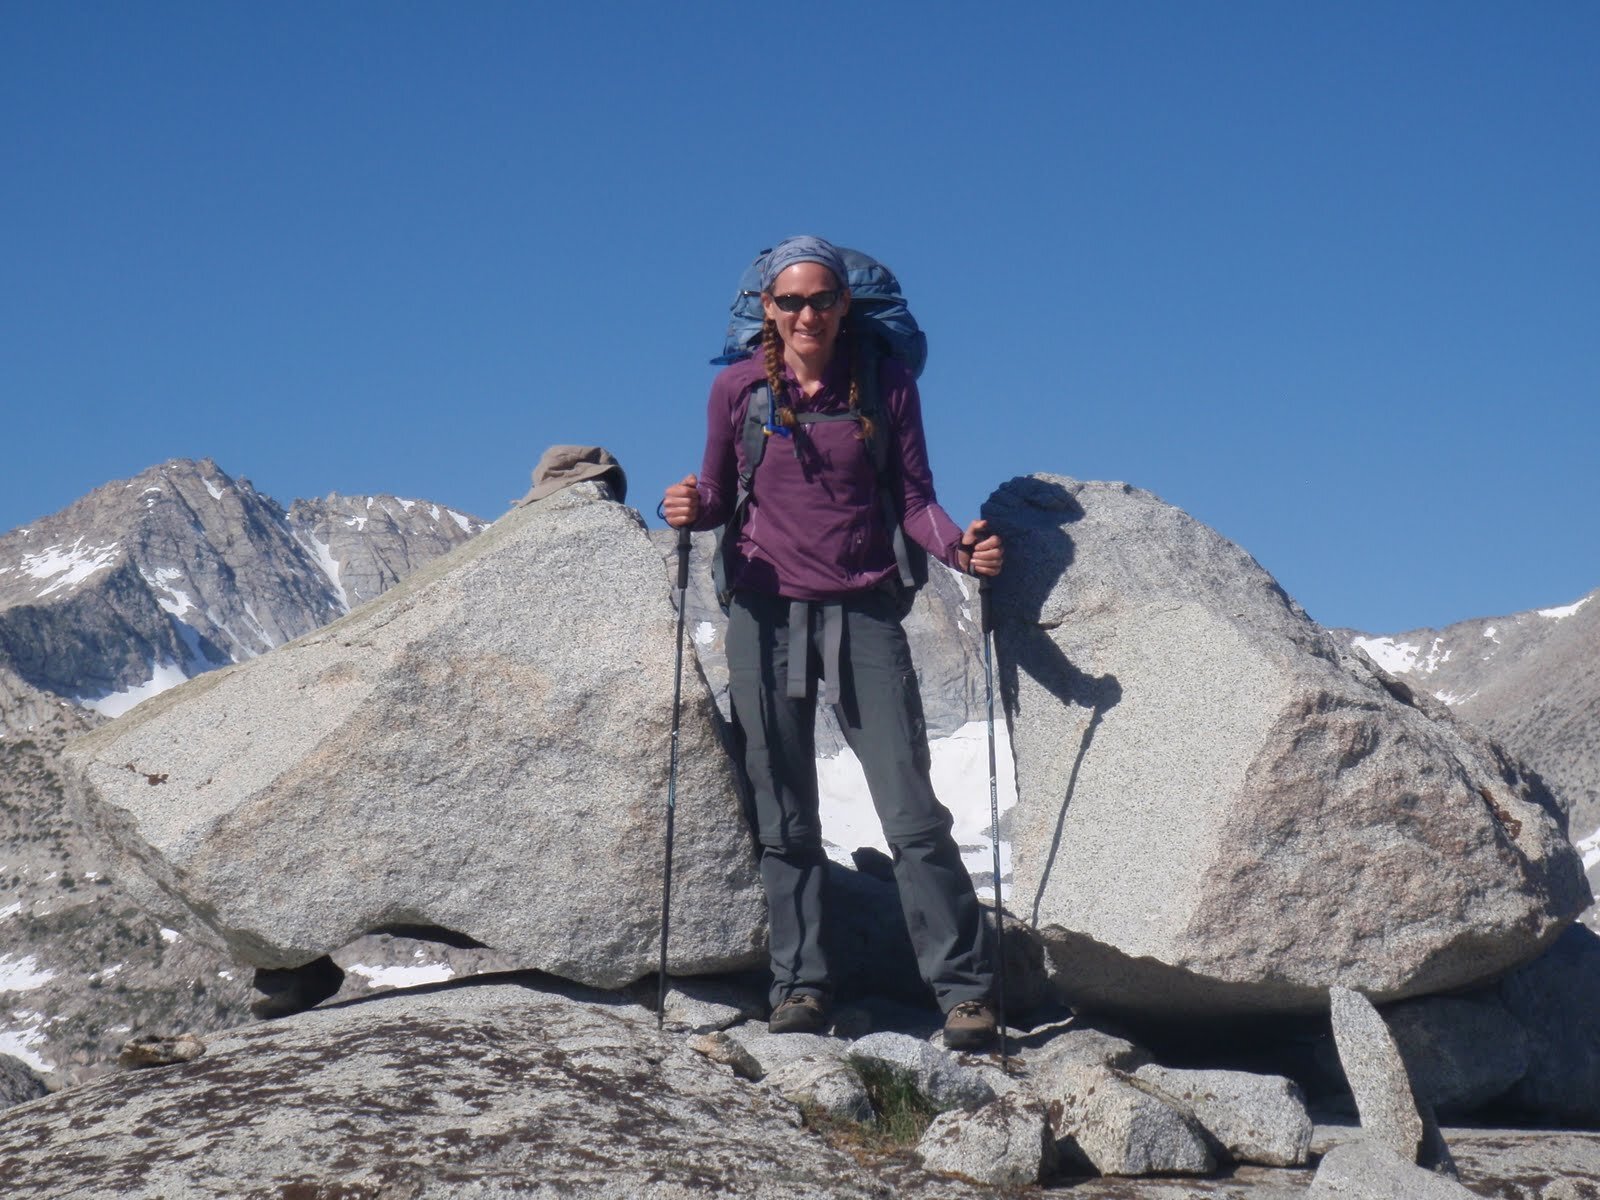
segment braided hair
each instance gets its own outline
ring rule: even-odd
[[[788,401],[788,388],[782,373],[782,343],[773,320],[765,319],[762,328],[762,344],[767,380],[773,399],[773,421],[792,431],[798,424],[792,405]],[[856,417],[858,426],[856,437],[861,440],[871,439],[875,431],[875,424],[871,417],[860,411],[860,358],[857,348],[857,339],[851,337],[847,322],[840,326],[839,338],[848,344],[850,356],[850,380],[848,407]]]

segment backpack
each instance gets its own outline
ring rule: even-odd
[[[892,433],[880,396],[879,365],[884,354],[901,362],[918,378],[926,362],[927,344],[889,268],[859,251],[839,248],[846,266],[851,302],[847,328],[860,371],[859,412],[872,420],[875,433],[866,441],[877,479],[879,500],[896,559],[901,615],[909,611],[917,590],[928,580],[927,551],[905,535],[897,502],[896,464],[890,460]],[[740,475],[734,510],[719,534],[712,566],[715,588],[720,606],[727,612],[732,597],[727,560],[747,514],[755,472],[764,456],[771,432],[772,396],[770,387],[763,381],[752,390],[740,434],[745,466]],[[760,278],[768,250],[764,250],[743,274],[733,302],[722,355],[712,359],[712,365],[727,365],[750,357],[759,343],[764,317],[760,301]],[[853,413],[796,413],[796,422],[806,424],[856,419]]]
[[[885,352],[908,367],[915,378],[920,378],[927,359],[927,340],[908,307],[896,278],[888,267],[860,251],[840,247],[839,252],[844,261],[851,298],[850,322],[859,332],[870,333]],[[712,365],[725,366],[750,357],[759,341],[765,316],[760,301],[760,280],[770,248],[762,251],[741,277],[731,308],[722,354],[710,360]]]

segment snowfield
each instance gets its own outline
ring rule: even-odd
[[[934,791],[953,816],[953,833],[969,873],[986,879],[992,872],[991,813],[986,722],[970,722],[948,737],[930,740]],[[817,764],[824,843],[830,859],[851,866],[851,851],[864,846],[888,852],[858,758],[847,748],[836,757],[819,759]],[[996,721],[996,784],[999,810],[1003,816],[1016,802],[1015,771],[1005,722]],[[1000,844],[1002,880],[1010,878],[1010,843],[1003,837]],[[992,888],[979,887],[979,895],[992,898]]]

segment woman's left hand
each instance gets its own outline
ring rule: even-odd
[[[970,523],[964,533],[959,551],[959,563],[962,570],[968,573],[995,577],[1001,572],[1004,556],[1003,542],[999,534],[989,533],[986,520],[980,519]]]

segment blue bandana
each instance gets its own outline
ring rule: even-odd
[[[843,259],[837,248],[825,240],[817,237],[803,235],[785,239],[765,255],[761,265],[761,289],[763,293],[769,293],[777,276],[786,268],[799,262],[815,262],[830,270],[841,289],[848,286],[847,273]]]

